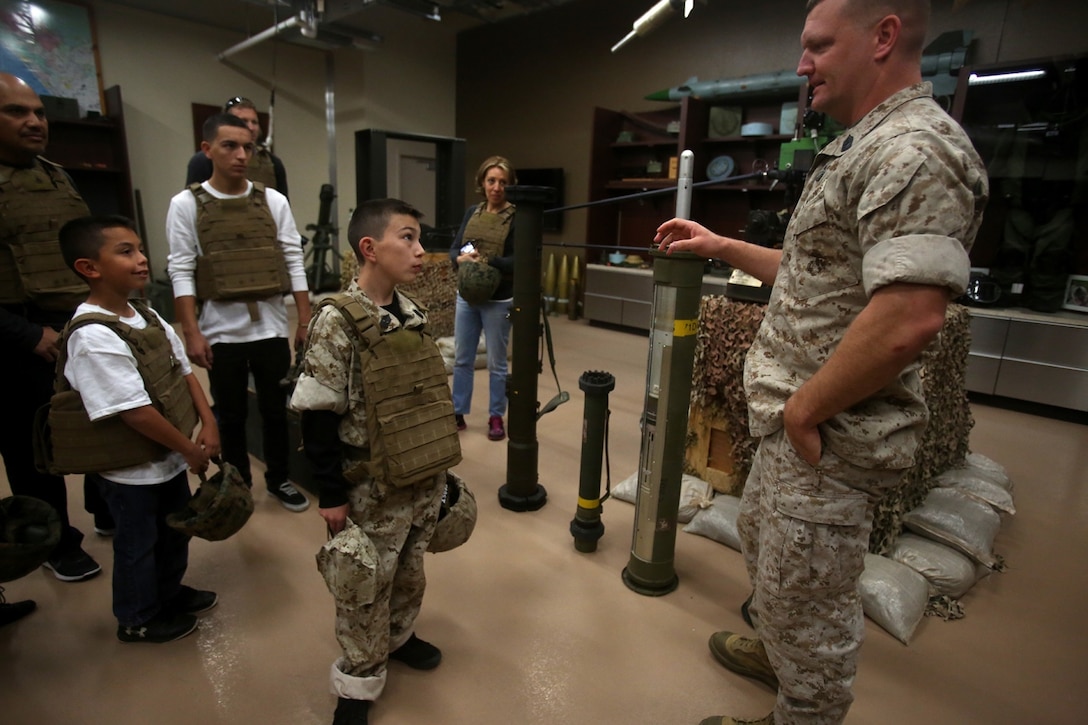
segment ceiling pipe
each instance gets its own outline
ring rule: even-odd
[[[273,37],[286,30],[297,27],[305,35],[312,38],[316,31],[315,25],[310,20],[305,13],[299,13],[231,47],[218,54],[217,59],[222,61],[232,55]]]

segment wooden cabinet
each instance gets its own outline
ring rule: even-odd
[[[105,91],[105,115],[99,118],[75,120],[49,120],[49,142],[44,156],[48,159],[61,165],[70,176],[93,214],[121,214],[135,221],[135,214],[120,87],[114,86]]]
[[[799,94],[795,89],[710,102],[687,96],[680,104],[656,110],[634,113],[598,108],[594,111],[589,200],[602,201],[651,190],[661,193],[588,208],[586,238],[589,245],[586,262],[606,261],[608,252],[643,253],[649,248],[658,225],[675,215],[675,166],[682,150],[690,149],[694,154],[694,183],[709,182],[708,167],[713,160],[728,157],[733,176],[776,169],[782,144],[793,138],[793,125],[780,134],[784,103],[797,103]],[[788,201],[782,185],[774,185],[767,177],[698,185],[693,191],[691,217],[722,233],[744,237],[750,211],[763,210],[774,213],[786,208]],[[772,133],[759,135],[742,135],[740,126],[751,123],[768,123]],[[727,116],[733,123],[720,123]]]

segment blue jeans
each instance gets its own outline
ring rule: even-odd
[[[278,337],[244,343],[219,343],[212,346],[214,364],[208,372],[209,382],[216,409],[222,449],[222,458],[236,467],[246,482],[251,484],[252,480],[246,432],[248,409],[249,378],[252,374],[257,403],[261,419],[263,456],[266,466],[265,483],[271,489],[288,480],[288,464],[289,450],[287,416],[287,389],[280,385],[290,366],[290,347],[287,339]]]
[[[116,524],[113,540],[114,560],[113,579],[113,613],[122,627],[140,626],[160,612],[163,605],[179,593],[182,579],[187,569],[190,537],[169,527],[166,522],[166,515],[185,506],[191,497],[186,470],[162,484],[140,485],[118,484],[95,474],[87,474],[97,485]]]
[[[455,351],[452,398],[455,414],[464,415],[470,413],[474,379],[475,363],[481,330],[485,337],[489,377],[489,416],[504,416],[507,405],[506,383],[507,375],[507,353],[511,324],[509,313],[512,300],[490,301],[484,304],[474,305],[468,303],[458,295],[456,300],[455,329],[454,335]]]

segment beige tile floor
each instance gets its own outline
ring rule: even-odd
[[[429,586],[417,632],[442,647],[445,657],[438,670],[420,673],[392,663],[385,695],[371,711],[374,725],[609,724],[693,725],[710,714],[763,715],[772,707],[772,691],[724,671],[710,656],[705,641],[718,628],[744,629],[737,607],[749,591],[739,553],[702,537],[678,533],[675,564],[680,588],[664,597],[645,597],[628,590],[619,577],[629,555],[634,507],[618,500],[604,504],[605,533],[595,554],[576,553],[568,528],[577,503],[583,397],[576,380],[587,369],[612,372],[610,459],[614,482],[634,472],[640,446],[638,419],[643,402],[646,337],[552,317],[561,382],[573,399],[538,424],[540,484],[547,490],[547,504],[538,512],[514,513],[500,507],[495,492],[506,480],[506,444],[486,439],[486,373],[478,371],[473,413],[463,437],[465,459],[458,469],[478,495],[479,525],[468,545],[428,560]],[[6,585],[9,599],[37,599],[39,611],[0,632],[0,723],[7,725],[212,725],[231,723],[306,725],[330,722],[335,700],[328,692],[327,671],[338,650],[332,633],[333,607],[313,562],[325,530],[314,508],[295,515],[260,493],[255,514],[244,530],[226,542],[193,541],[189,583],[218,591],[222,600],[192,637],[165,645],[123,645],[116,640],[110,605],[111,542],[88,532],[87,549],[104,565],[104,575],[85,583],[62,584],[44,569]],[[952,725],[1018,723],[1056,725],[1088,722],[1088,587],[1084,558],[1088,543],[1088,425],[975,404],[971,449],[1004,464],[1015,482],[1018,513],[1004,523],[995,547],[1008,561],[1008,572],[985,579],[963,598],[967,616],[958,622],[924,619],[909,647],[869,622],[849,723]],[[92,532],[77,480],[69,481],[75,524]],[[540,378],[540,397],[546,401],[555,392],[548,372]]]

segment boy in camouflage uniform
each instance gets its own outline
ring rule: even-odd
[[[344,654],[332,666],[331,687],[339,698],[333,725],[366,725],[369,706],[385,689],[387,660],[396,659],[416,669],[433,669],[442,660],[439,649],[415,636],[414,627],[426,587],[422,560],[436,525],[445,481],[444,470],[413,481],[400,480],[389,474],[391,467],[377,460],[377,422],[368,415],[368,398],[381,395],[367,375],[368,361],[356,328],[334,304],[321,306],[310,327],[308,347],[300,375],[290,401],[291,408],[300,412],[303,446],[319,488],[319,512],[332,536],[343,530],[350,518],[372,542],[376,556],[371,601],[337,598],[336,633]],[[395,288],[413,280],[423,269],[424,250],[420,242],[420,211],[397,199],[367,200],[355,210],[347,231],[359,263],[359,274],[337,301],[352,306],[379,337],[398,340],[397,347],[414,344],[428,356],[438,348],[424,331],[425,311]],[[441,424],[446,441],[457,439],[444,369],[437,397],[445,399]],[[394,370],[381,381],[397,376]]]
[[[656,239],[662,249],[716,257],[774,286],[764,320],[746,359],[745,378],[751,433],[761,440],[744,491],[738,523],[746,565],[755,591],[749,609],[758,639],[720,632],[710,638],[711,653],[730,670],[762,681],[779,690],[774,713],[756,721],[721,716],[705,719],[703,725],[745,723],[842,723],[852,701],[851,689],[864,628],[857,582],[862,570],[875,507],[911,464],[928,416],[918,372],[918,355],[939,335],[948,301],[964,292],[969,272],[968,252],[977,232],[988,195],[986,171],[965,133],[933,100],[930,84],[921,82],[920,62],[929,14],[929,0],[810,0],[797,73],[808,77],[813,108],[844,124],[846,131],[817,154],[780,251],[713,234],[693,221],[675,219],[660,226]]]

